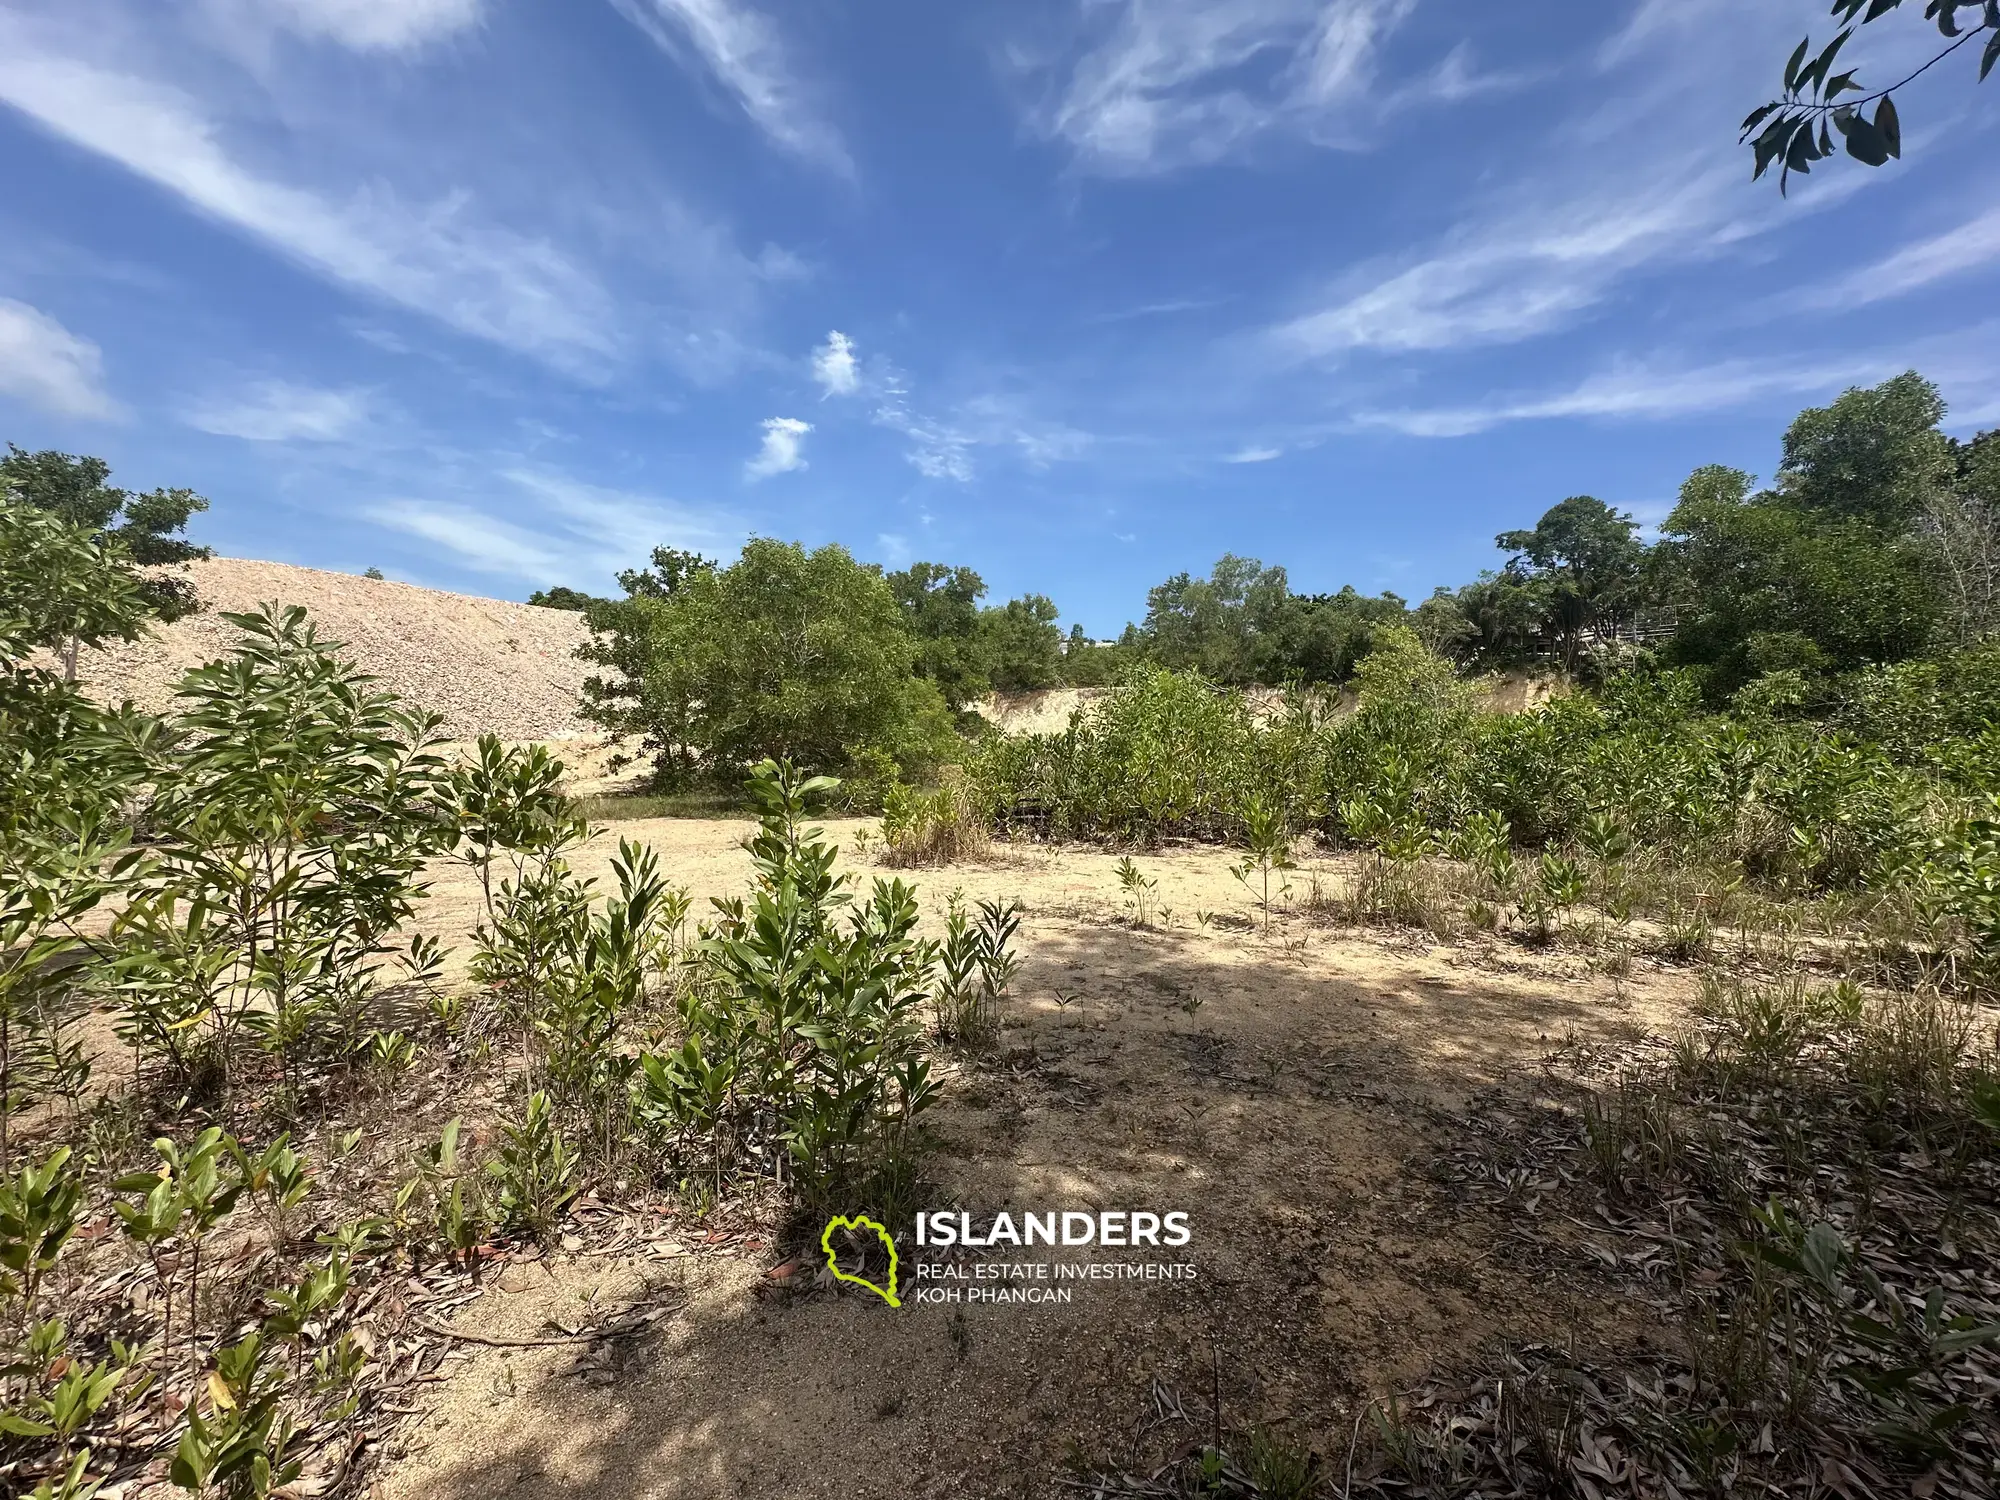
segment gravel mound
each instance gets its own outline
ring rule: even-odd
[[[82,656],[78,679],[99,701],[129,700],[154,713],[170,706],[175,684],[185,671],[228,653],[238,633],[220,614],[253,611],[266,601],[305,606],[322,639],[343,642],[342,654],[411,702],[445,715],[448,735],[465,740],[489,732],[511,741],[569,739],[594,733],[576,714],[582,681],[595,670],[573,656],[588,636],[580,614],[277,563],[219,558],[188,565],[203,608],[194,616],[154,628],[138,641]]]

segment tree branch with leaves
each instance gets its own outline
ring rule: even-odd
[[[1905,0],[1835,0],[1831,13],[1842,28],[1815,56],[1810,35],[1792,52],[1783,74],[1783,95],[1751,112],[1741,126],[1741,141],[1752,146],[1755,158],[1754,180],[1779,163],[1781,194],[1793,173],[1809,174],[1813,163],[1833,156],[1837,131],[1848,155],[1872,167],[1901,156],[1902,132],[1894,95],[1952,55],[1984,38],[1979,67],[1982,82],[2000,60],[2000,0],[1926,0],[1924,17],[1935,25],[1947,44],[1921,65],[1891,85],[1871,91],[1857,80],[1856,70],[1833,71],[1846,45],[1859,28],[1902,8]]]

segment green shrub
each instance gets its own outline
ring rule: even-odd
[[[680,1045],[641,1056],[633,1106],[684,1181],[719,1181],[744,1167],[770,1172],[809,1207],[874,1202],[906,1188],[916,1146],[915,1121],[936,1095],[921,1019],[934,1004],[938,948],[916,938],[916,893],[901,881],[877,880],[865,901],[856,901],[848,876],[835,873],[836,849],[805,821],[807,798],[836,789],[829,778],[805,778],[789,766],[766,762],[751,783],[764,812],[749,848],[758,877],[749,898],[717,903],[719,919],[677,1001]]]
[[[838,545],[807,552],[797,545],[756,538],[726,569],[704,564],[629,577],[629,598],[591,604],[586,613],[597,638],[585,655],[617,671],[619,679],[594,683],[585,710],[608,729],[642,736],[663,786],[678,786],[702,775],[729,781],[766,758],[785,758],[815,771],[861,771],[878,779],[886,763],[917,777],[947,757],[955,741],[949,712],[935,682],[914,676],[916,653],[900,604],[879,570],[863,567]]]
[[[185,675],[153,775],[151,862],[115,926],[118,984],[129,1011],[128,1038],[170,1062],[183,1082],[209,1067],[225,1082],[244,1038],[260,1038],[291,1069],[308,1040],[338,1053],[356,1051],[370,1029],[363,1011],[391,936],[412,914],[426,860],[449,847],[455,832],[444,800],[445,764],[434,751],[440,721],[381,691],[317,637],[302,608],[270,606],[256,613],[224,615],[243,635],[233,654]]]
[[[1420,911],[1436,927],[1436,883],[1415,880],[1413,862],[1448,848],[1483,872],[1474,923],[1490,928],[1523,894],[1512,887],[1507,846],[1589,858],[1582,870],[1589,895],[1622,924],[1646,898],[1679,935],[1701,947],[1718,914],[1688,906],[1661,876],[1673,868],[1791,896],[1842,890],[1934,890],[1979,947],[1997,941],[1986,889],[1990,817],[1979,812],[2000,776],[2000,729],[1991,726],[1976,672],[1917,738],[1886,745],[1825,724],[1705,710],[1697,676],[1682,670],[1614,678],[1598,693],[1570,693],[1516,715],[1478,709],[1470,685],[1407,630],[1379,627],[1377,650],[1360,664],[1356,709],[1342,715],[1321,694],[1293,691],[1275,714],[1256,715],[1242,698],[1190,676],[1157,671],[1077,713],[1062,733],[988,742],[969,757],[968,775],[998,827],[1049,836],[1146,841],[1172,836],[1222,839],[1251,848],[1261,818],[1377,852],[1345,906],[1365,919]],[[1531,930],[1549,937],[1575,899],[1570,879],[1526,886]],[[1906,666],[1879,679],[1899,693],[1935,679]],[[1466,838],[1497,827],[1503,838]]]

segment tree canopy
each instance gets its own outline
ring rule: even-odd
[[[208,501],[187,488],[157,489],[139,495],[109,484],[110,466],[101,458],[71,455],[51,450],[32,453],[9,442],[6,456],[0,459],[0,490],[10,490],[28,505],[59,517],[67,524],[118,543],[131,562],[146,568],[209,557],[213,551],[188,541],[183,534],[193,514],[208,510]],[[150,574],[141,581],[141,592],[153,613],[166,620],[176,619],[199,607],[193,589],[184,579]]]
[[[1542,614],[1556,634],[1565,663],[1574,666],[1587,632],[1636,604],[1636,588],[1645,554],[1634,519],[1590,496],[1571,496],[1544,513],[1532,530],[1515,530],[1496,535],[1496,546],[1512,554],[1505,568],[1510,578],[1519,580],[1538,600]]]
[[[1052,687],[1062,683],[1063,637],[1056,623],[1060,612],[1049,597],[1032,592],[982,613],[981,630],[990,653],[990,684],[997,691],[1022,691]]]
[[[982,638],[979,601],[987,592],[986,584],[975,570],[930,562],[918,562],[903,570],[886,574],[886,580],[900,608],[915,645],[917,674],[935,683],[949,706],[957,711],[990,690],[992,670],[988,643]]]
[[[619,680],[599,681],[589,711],[600,723],[643,734],[668,782],[705,772],[733,777],[766,757],[865,780],[925,768],[949,740],[949,719],[936,684],[915,675],[917,654],[900,605],[879,569],[862,565],[836,544],[808,552],[799,545],[754,538],[734,564],[659,568],[627,576],[627,599],[592,605],[586,614],[601,636],[591,658],[619,670]]]

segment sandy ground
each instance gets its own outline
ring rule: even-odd
[[[889,1306],[851,1289],[774,1294],[768,1273],[791,1249],[754,1238],[709,1246],[697,1230],[643,1255],[561,1256],[510,1269],[457,1323],[488,1335],[532,1337],[597,1305],[676,1305],[652,1338],[607,1364],[579,1364],[575,1349],[468,1349],[381,1488],[392,1500],[476,1500],[489,1496],[777,1497],[1046,1495],[1071,1456],[1120,1460],[1166,1391],[1205,1427],[1215,1389],[1227,1423],[1283,1423],[1337,1455],[1355,1397],[1389,1391],[1501,1334],[1559,1340],[1582,1327],[1616,1334],[1626,1317],[1616,1303],[1545,1268],[1504,1223],[1457,1201],[1429,1175],[1439,1153],[1470,1139],[1469,1105],[1490,1112],[1533,1097],[1541,1058],[1563,1040],[1623,1039],[1683,1015],[1683,976],[1642,968],[1618,985],[1572,955],[1442,948],[1405,936],[1355,934],[1287,914],[1270,937],[1222,921],[1252,912],[1222,850],[1190,849],[1139,857],[1173,916],[1162,928],[1128,924],[1108,853],[1016,848],[980,865],[911,873],[933,915],[951,890],[1024,902],[1023,968],[1000,1044],[987,1059],[957,1068],[932,1119],[941,1141],[930,1205],[971,1211],[1133,1208],[1189,1212],[1193,1244],[1159,1257],[1193,1262],[1195,1281],[1082,1285],[1069,1306]],[[647,839],[697,898],[741,889],[749,870],[739,822],[667,821],[616,825],[578,863],[603,874],[618,835]],[[439,880],[424,925],[462,935],[477,914],[477,889],[457,871]],[[863,823],[828,823],[845,842]]]

